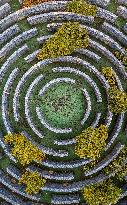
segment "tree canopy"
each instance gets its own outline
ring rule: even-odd
[[[101,126],[97,128],[89,127],[85,130],[78,136],[76,138],[76,142],[75,151],[76,155],[77,155],[81,158],[90,158],[94,160],[99,157],[106,144],[106,140],[108,137],[108,130],[106,126],[104,125],[99,125]]]

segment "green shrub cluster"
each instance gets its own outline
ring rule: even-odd
[[[91,185],[84,188],[83,190],[83,194],[84,198],[86,201],[88,205],[110,205],[108,204],[112,205],[117,203],[121,194],[121,189],[119,188],[114,184],[113,184],[112,180],[108,179],[110,180],[107,180],[101,183],[95,185]]]
[[[104,125],[99,125],[101,126],[97,128],[89,127],[85,130],[78,136],[76,138],[75,154],[79,156],[81,158],[92,158],[94,160],[99,157],[106,144],[106,140],[108,137],[108,130],[106,126]]]
[[[117,87],[113,86],[115,87],[110,88],[108,94],[109,92],[109,105],[110,111],[116,114],[123,112],[127,110],[127,93],[123,91],[120,91]]]
[[[66,22],[68,23],[64,23],[53,36],[45,42],[42,49],[37,56],[38,59],[41,60],[49,58],[54,58],[67,55],[70,55],[75,49],[80,48],[86,48],[88,45],[88,34],[86,29],[80,27],[80,24],[77,22]]]
[[[94,16],[95,18],[97,10],[97,7],[98,6],[89,4],[83,0],[74,0],[70,2],[69,2],[66,7],[66,11],[69,12],[71,12],[85,15],[86,16]]]

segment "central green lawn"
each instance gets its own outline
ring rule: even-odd
[[[51,124],[51,126],[54,126],[58,128],[63,128],[72,127],[76,125],[77,124],[78,125],[83,117],[83,113],[85,112],[85,104],[84,99],[83,92],[74,85],[66,83],[58,83],[57,85],[53,85],[53,87],[49,88],[44,94],[44,95],[39,98],[39,107],[40,107],[44,117],[45,118],[47,122]],[[33,102],[36,106],[36,100],[33,100]]]

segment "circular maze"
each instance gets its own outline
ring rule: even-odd
[[[123,22],[127,21],[127,5],[126,0],[117,0],[117,12],[111,11],[111,6],[113,1],[88,1],[97,5],[97,10],[96,17],[82,15],[64,11],[68,1],[55,1],[42,3],[31,7],[21,8],[18,1],[0,0],[0,44],[1,48],[0,53],[1,64],[0,71],[0,97],[1,101],[0,124],[1,131],[0,135],[1,157],[1,163],[5,162],[0,172],[0,189],[1,205],[6,204],[18,205],[39,204],[86,204],[82,197],[81,191],[85,186],[97,184],[115,175],[113,171],[107,176],[101,171],[110,164],[119,154],[127,140],[126,133],[127,116],[125,111],[116,115],[109,110],[109,103],[108,90],[110,86],[101,71],[102,67],[111,67],[114,71],[118,89],[125,92],[127,88],[127,68],[114,54],[115,50],[126,56],[127,38],[127,24],[122,25],[117,23],[119,19],[124,19]],[[31,171],[37,171],[42,177],[46,178],[46,183],[39,193],[34,195],[30,195],[25,192],[25,187],[18,184],[18,181],[22,174],[22,169],[16,159],[11,154],[10,145],[4,142],[4,136],[8,133],[18,133],[22,133],[29,141],[46,154],[46,158],[39,166],[35,161],[24,169]],[[89,39],[89,46],[85,49],[77,49],[69,56],[64,56],[38,61],[36,57],[43,45],[60,27],[62,23],[68,21],[76,21],[80,23],[80,26],[88,31]],[[108,127],[109,134],[103,156],[98,161],[96,165],[87,172],[83,171],[83,166],[88,165],[93,160],[89,159],[80,159],[75,153],[76,136],[90,126],[95,128],[102,124]],[[127,196],[126,185],[124,181],[124,185],[121,185],[122,193],[120,197],[120,201]],[[96,18],[102,19],[102,23],[96,23]],[[50,103],[46,105],[47,97]],[[16,3],[17,7],[12,4]]]

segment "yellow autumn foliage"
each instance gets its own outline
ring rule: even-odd
[[[122,62],[122,63],[126,68],[127,64],[127,49],[125,49],[126,54],[122,53],[118,51],[115,51],[114,54],[118,60]]]
[[[110,67],[102,67],[102,73],[111,87],[116,86],[116,81],[115,74],[112,68]]]
[[[26,193],[32,195],[30,194],[34,194],[38,193],[41,188],[44,187],[45,183],[46,183],[46,179],[42,178],[38,173],[38,172],[35,171],[35,172],[26,171],[21,177],[19,180],[19,184],[25,184],[26,186],[26,190],[25,188]]]
[[[38,60],[43,60],[49,58],[54,58],[62,56],[69,55],[77,48],[86,48],[88,45],[88,34],[86,30],[87,29],[82,28],[78,22],[66,22],[68,23],[63,23],[63,24],[54,35],[45,42],[41,50],[37,56]]]
[[[127,111],[127,93],[118,89],[118,88],[114,86],[115,87],[110,88],[108,92],[109,96],[109,105],[110,111],[116,114]]]
[[[23,7],[30,7],[34,5],[39,4],[44,2],[53,1],[51,0],[24,0],[23,3]]]
[[[26,137],[19,133],[20,134],[9,134],[4,137],[5,139],[5,143],[13,144],[12,145],[13,147],[11,151],[11,154],[18,159],[18,160],[23,166],[27,165],[33,161],[34,160],[38,161],[36,162],[40,162],[45,158],[45,154],[41,151],[34,145],[26,139]]]
[[[83,194],[84,198],[86,201],[88,205],[112,205],[117,203],[121,194],[122,190],[119,188],[114,184],[113,183],[111,179],[107,180],[103,182],[99,183],[95,185],[91,185],[84,188],[83,190]]]
[[[108,137],[108,130],[106,126],[104,125],[99,125],[101,126],[97,128],[89,127],[83,131],[80,135],[76,137],[75,154],[79,156],[81,158],[90,158],[94,160],[99,157],[102,151],[106,145],[106,140]]]
[[[71,1],[67,4],[66,9],[67,12],[71,12],[81,14],[87,16],[94,16],[95,18],[97,10],[97,6],[95,5],[90,4],[88,3],[84,0],[74,0],[72,1]]]
[[[124,178],[127,174],[127,166],[126,162],[127,154],[127,146],[123,147],[123,148],[120,153],[108,166],[103,169],[104,174],[105,174],[109,175],[111,172],[116,173],[116,177],[120,180],[123,180]]]

